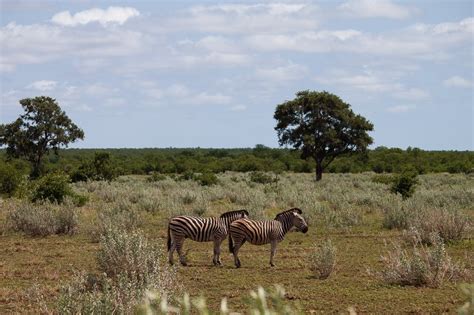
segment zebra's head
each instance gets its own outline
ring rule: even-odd
[[[299,230],[304,233],[307,233],[308,229],[308,226],[305,220],[301,214],[302,214],[302,210],[298,208],[294,208],[292,214],[293,212],[293,225]]]

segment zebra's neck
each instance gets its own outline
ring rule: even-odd
[[[280,222],[282,226],[282,236],[286,234],[291,228],[293,225],[293,219],[292,214],[288,213],[289,214],[284,214],[277,217],[276,220]]]

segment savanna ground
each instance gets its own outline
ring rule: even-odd
[[[460,239],[448,244],[446,250],[453,260],[463,263],[468,273],[455,282],[445,281],[437,288],[422,286],[402,286],[387,284],[377,275],[384,267],[381,256],[393,250],[392,243],[406,244],[403,229],[388,229],[392,220],[407,220],[410,226],[421,226],[428,221],[434,223],[439,209],[472,221],[474,217],[474,183],[472,175],[456,174],[422,175],[414,196],[406,200],[390,192],[388,185],[373,181],[374,174],[327,174],[321,182],[315,183],[311,174],[281,174],[277,183],[259,184],[250,181],[247,173],[226,173],[219,176],[219,184],[211,186],[200,186],[195,180],[180,181],[169,178],[153,182],[147,181],[145,176],[122,177],[113,182],[91,182],[74,184],[75,192],[88,196],[89,200],[79,211],[78,233],[74,235],[32,237],[10,230],[7,218],[10,211],[19,205],[19,201],[11,199],[0,200],[0,213],[2,232],[0,239],[0,314],[40,312],[38,296],[53,310],[61,286],[72,278],[75,271],[98,272],[96,257],[99,246],[97,240],[101,228],[108,222],[130,230],[142,229],[147,237],[165,248],[167,218],[180,214],[215,216],[230,210],[247,209],[254,219],[273,218],[278,212],[294,207],[300,207],[309,225],[309,233],[290,232],[278,246],[275,261],[276,267],[269,267],[269,246],[254,246],[246,243],[239,252],[243,268],[235,269],[226,241],[222,245],[223,267],[212,267],[212,244],[186,241],[188,267],[177,266],[177,286],[180,292],[187,292],[192,296],[205,296],[211,309],[218,311],[222,296],[227,298],[230,310],[245,310],[245,297],[259,286],[270,289],[275,283],[285,287],[288,302],[300,306],[305,313],[342,313],[351,307],[358,313],[455,313],[463,300],[458,283],[472,282],[474,243],[472,227],[465,228]],[[336,269],[327,280],[317,279],[309,269],[311,253],[328,238],[337,249]],[[168,259],[163,255],[163,264]]]

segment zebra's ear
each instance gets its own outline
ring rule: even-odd
[[[298,208],[295,208],[293,209],[294,211],[295,212],[299,214],[302,214],[302,210]]]

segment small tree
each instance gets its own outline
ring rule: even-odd
[[[57,155],[59,148],[84,137],[83,131],[75,125],[59,106],[54,98],[43,96],[23,99],[19,101],[25,112],[16,120],[9,124],[4,124],[0,125],[0,146],[7,146],[6,154],[8,158],[15,158],[22,157],[31,163],[32,167],[31,177],[38,177],[41,173],[42,160],[47,153],[52,149]]]
[[[289,145],[297,150],[301,150],[301,158],[305,159],[312,158],[316,161],[316,181],[321,180],[323,171],[338,155],[355,152],[364,151],[373,139],[366,133],[373,130],[373,125],[362,116],[354,114],[349,105],[341,100],[338,96],[327,92],[301,91],[296,94],[296,99],[284,103],[277,106],[274,117],[277,121],[276,131],[277,129],[280,146]]]

